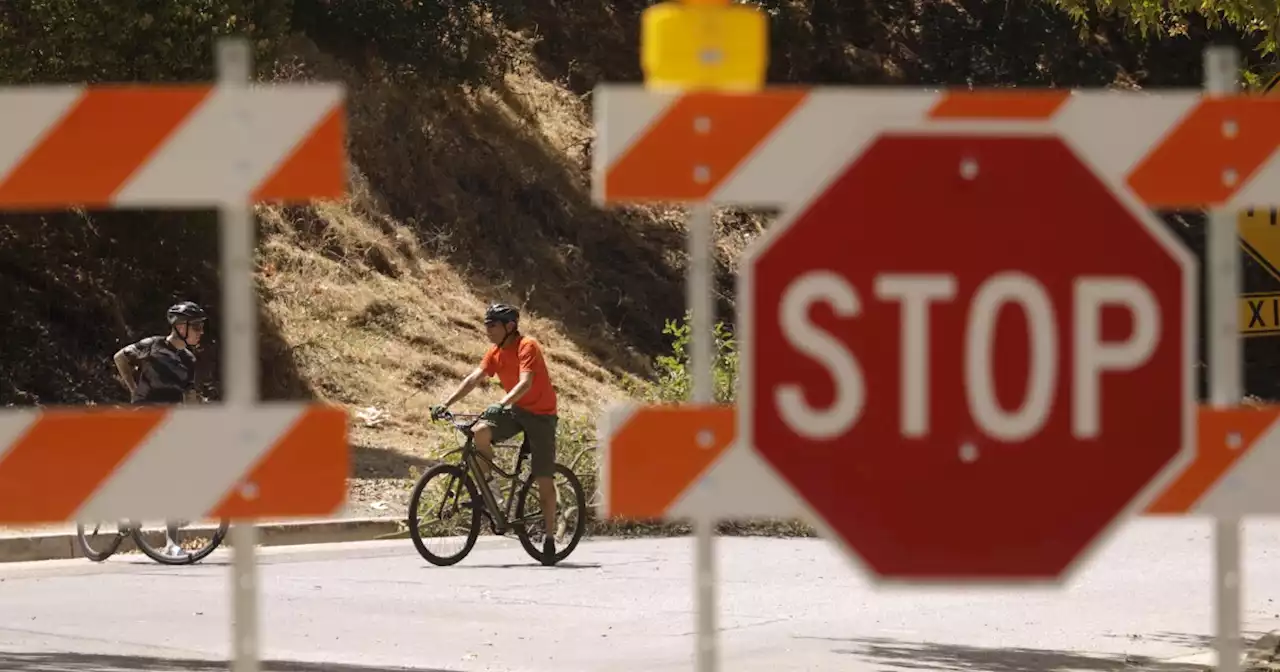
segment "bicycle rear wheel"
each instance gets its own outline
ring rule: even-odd
[[[110,533],[105,530],[102,523],[94,523],[91,531],[87,533],[84,523],[77,523],[77,545],[86,558],[94,562],[103,562],[117,552],[124,539],[124,532],[118,523],[110,523]]]
[[[221,520],[218,527],[208,536],[179,533],[182,538],[175,540],[183,551],[181,554],[169,555],[164,543],[165,536],[162,528],[156,531],[143,531],[141,524],[135,525],[132,530],[132,538],[140,551],[155,562],[167,565],[183,565],[197,563],[217,549],[225,538],[229,527],[229,520]],[[151,544],[151,540],[158,540],[158,546]],[[179,530],[186,526],[180,525]]]
[[[415,547],[423,558],[436,566],[447,566],[455,564],[467,556],[477,541],[481,526],[481,513],[484,505],[472,480],[459,466],[452,464],[439,464],[429,470],[420,478],[411,495],[408,514],[409,532]],[[460,549],[448,554],[437,553],[438,548],[458,541],[460,535],[464,535]]]
[[[586,496],[580,481],[574,472],[564,465],[556,463],[554,473],[555,489],[557,494],[555,539],[557,551],[555,555],[556,562],[563,561],[572,553],[585,533],[586,525]],[[541,515],[542,509],[539,494],[533,488],[536,480],[530,475],[524,481],[518,494],[515,517],[517,521],[531,520],[515,524],[516,534],[526,552],[541,563],[543,557],[542,546],[545,535],[545,527]]]

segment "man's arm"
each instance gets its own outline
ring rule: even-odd
[[[136,394],[136,383],[134,379],[136,372],[133,364],[134,360],[132,353],[134,346],[130,345],[120,349],[114,354],[113,359],[119,373],[122,382],[132,396]]]
[[[534,376],[534,372],[530,370],[521,370],[519,381],[502,399],[499,403],[504,406],[509,407],[522,396],[532,387]]]
[[[448,407],[466,397],[486,375],[485,371],[483,367],[478,367],[464,378],[455,390],[442,404],[444,407]]]
[[[538,364],[542,364],[542,355],[541,350],[534,341],[525,339],[521,344],[518,352],[520,377],[518,382],[499,403],[505,407],[510,407],[532,387],[535,375],[535,369]]]

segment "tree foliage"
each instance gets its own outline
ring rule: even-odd
[[[1097,11],[1104,15],[1113,14],[1124,18],[1139,30],[1143,37],[1185,34],[1189,18],[1196,16],[1203,18],[1211,29],[1227,26],[1245,35],[1259,38],[1258,48],[1265,54],[1274,54],[1277,50],[1277,38],[1280,34],[1280,4],[1272,0],[1047,0],[1068,13],[1082,28],[1087,26],[1092,12]]]
[[[249,37],[257,47],[259,61],[268,59],[279,41],[289,30],[291,0],[119,0],[96,2],[85,0],[9,0],[0,4],[0,79],[8,83],[53,82],[173,81],[211,79],[213,72],[213,44],[219,36],[235,34]]]
[[[305,34],[326,50],[358,61],[365,57],[376,57],[390,66],[389,75],[408,75],[431,80],[485,81],[498,70],[504,55],[501,41],[492,27],[501,23],[507,16],[507,2],[503,0],[294,0],[293,28]]]
[[[391,66],[390,74],[411,73],[433,79],[482,79],[502,56],[492,26],[503,19],[510,0],[148,0],[6,0],[0,3],[0,83],[162,81],[207,80],[213,77],[213,45],[219,37],[229,35],[247,36],[255,46],[257,64],[266,68],[290,34],[302,33],[330,52],[358,63],[375,56]]]

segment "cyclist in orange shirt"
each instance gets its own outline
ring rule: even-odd
[[[441,404],[431,409],[433,419],[439,419],[448,407],[466,397],[483,378],[497,376],[507,394],[497,403],[487,407],[473,428],[475,447],[489,459],[493,459],[492,443],[504,441],[523,431],[531,449],[531,468],[539,493],[546,531],[542,563],[547,566],[555,563],[556,495],[554,484],[554,470],[558,421],[557,395],[548,373],[540,342],[519,332],[519,310],[512,306],[496,303],[487,308],[483,321],[491,346],[476,369],[464,379],[452,395]],[[496,501],[501,501],[500,484],[485,474]],[[481,462],[481,469],[488,472],[488,465]]]

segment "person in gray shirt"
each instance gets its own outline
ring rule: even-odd
[[[196,359],[190,347],[198,345],[204,332],[207,315],[201,307],[192,302],[182,302],[169,307],[166,318],[172,329],[167,336],[150,336],[120,349],[114,356],[114,361],[134,404],[168,404],[199,400],[195,387]]]
[[[204,332],[207,316],[204,310],[194,302],[181,302],[170,307],[166,313],[171,329],[167,336],[151,336],[124,347],[115,353],[114,361],[124,384],[129,391],[132,403],[137,405],[174,404],[204,401],[195,390],[196,359],[190,347],[198,345]],[[165,554],[176,557],[185,552],[177,542],[179,527],[185,525],[185,521],[167,521]]]

